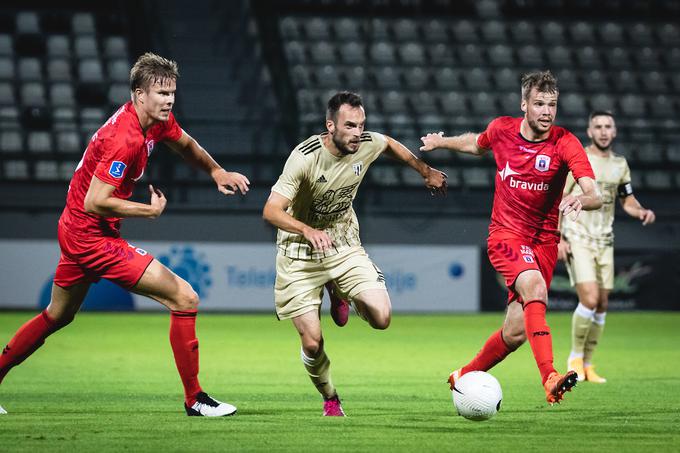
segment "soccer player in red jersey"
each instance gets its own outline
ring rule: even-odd
[[[161,191],[149,185],[150,204],[129,201],[134,185],[142,176],[148,159],[156,143],[163,141],[188,162],[206,171],[214,180],[218,190],[226,195],[249,191],[249,181],[244,175],[226,171],[190,136],[179,126],[171,112],[174,103],[178,70],[175,62],[148,52],[137,59],[130,73],[131,101],[121,106],[93,136],[70,182],[66,205],[58,223],[58,239],[62,253],[55,274],[50,304],[43,312],[23,325],[8,343],[0,356],[0,383],[12,367],[18,365],[42,345],[48,336],[71,322],[80,308],[91,284],[104,277],[131,291],[152,298],[170,309],[170,341],[176,364],[185,390],[185,410],[189,416],[226,416],[236,413],[235,406],[215,400],[203,392],[198,380],[199,358],[195,326],[199,298],[190,285],[144,250],[136,247],[121,238],[119,231],[121,218],[130,217],[158,218],[165,209],[166,199]]]
[[[422,151],[444,148],[480,156],[492,149],[496,163],[495,193],[488,240],[488,256],[495,269],[504,276],[509,292],[507,312],[503,327],[491,335],[478,354],[470,363],[452,373],[449,379],[452,389],[457,378],[470,371],[478,370],[485,371],[496,365],[528,339],[538,366],[549,403],[559,402],[565,392],[576,384],[576,374],[572,372],[560,376],[553,366],[552,340],[546,318],[547,295],[557,257],[557,245],[559,241],[558,214],[577,216],[582,209],[591,210],[598,209],[602,203],[586,153],[577,138],[564,128],[552,125],[555,119],[559,92],[556,79],[549,71],[529,73],[523,76],[521,85],[523,118],[500,117],[492,121],[482,134],[468,133],[447,138],[441,133],[430,133],[423,137]],[[566,178],[571,170],[583,193],[578,196],[562,196]]]

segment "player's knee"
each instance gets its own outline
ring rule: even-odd
[[[505,342],[509,349],[515,350],[519,347],[526,342],[526,335],[523,329],[522,331],[518,331],[512,332],[506,335],[504,334],[503,338]]]
[[[193,289],[189,287],[182,290],[178,295],[175,301],[175,306],[174,310],[186,311],[191,310],[197,310],[199,303],[199,296]]]
[[[522,286],[518,289],[524,301],[534,301],[539,300],[545,302],[547,302],[548,291],[544,280],[541,275],[535,275],[522,282]]]
[[[319,338],[311,337],[302,337],[302,348],[306,356],[312,358],[319,356],[323,349],[323,340]]]
[[[391,322],[391,314],[389,311],[385,311],[369,318],[369,323],[373,329],[384,330],[388,328]]]

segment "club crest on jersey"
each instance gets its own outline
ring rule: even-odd
[[[363,161],[360,161],[352,165],[353,170],[356,176],[360,176],[361,173],[363,169]]]
[[[155,145],[155,141],[153,139],[146,142],[147,152],[147,153],[148,158],[151,154],[153,150]]]
[[[123,162],[119,161],[113,161],[108,172],[110,176],[114,178],[119,179],[122,177],[127,166]]]
[[[550,166],[550,157],[545,155],[540,155],[540,154],[536,156],[535,164],[535,168],[540,171],[543,172],[548,171]]]

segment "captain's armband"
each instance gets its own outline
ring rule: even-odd
[[[620,184],[617,189],[618,196],[621,198],[624,198],[633,194],[633,191],[631,182],[627,182],[627,183]]]

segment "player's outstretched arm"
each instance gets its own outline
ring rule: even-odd
[[[621,205],[626,213],[632,217],[637,218],[642,221],[643,226],[654,223],[655,221],[655,213],[651,209],[647,209],[642,206],[633,194],[632,194],[620,199]]]
[[[322,251],[333,247],[333,243],[329,235],[324,231],[315,229],[296,219],[286,211],[290,204],[290,200],[276,192],[272,191],[263,209],[263,219],[278,228],[296,234],[301,234],[310,242],[315,249]]]
[[[179,154],[189,163],[193,166],[202,169],[212,177],[216,184],[219,191],[226,195],[230,195],[235,194],[238,190],[242,195],[248,192],[250,183],[247,177],[237,172],[228,172],[221,167],[199,143],[185,132],[183,131],[180,139],[174,142],[171,141],[167,142],[171,149]]]
[[[390,156],[406,164],[415,170],[423,177],[425,186],[431,191],[432,195],[439,194],[446,195],[447,187],[447,175],[443,172],[431,167],[412,153],[411,151],[398,141],[386,135],[387,146],[384,152]]]
[[[576,219],[581,211],[582,210],[594,210],[599,209],[602,205],[602,198],[597,185],[593,179],[589,177],[582,177],[577,180],[577,183],[583,192],[582,195],[576,196],[570,194],[563,197],[558,209],[564,217],[573,212],[574,214],[573,218]]]
[[[420,151],[431,151],[440,148],[476,155],[484,155],[489,149],[479,147],[477,142],[478,134],[474,133],[465,133],[457,136],[445,137],[441,131],[437,133],[430,133],[420,138],[424,145],[420,147]]]
[[[135,202],[114,197],[113,194],[116,188],[112,185],[108,184],[93,176],[93,177],[84,201],[84,207],[86,212],[106,217],[135,217],[156,218],[160,216],[164,210],[167,203],[167,200],[161,191],[149,185],[150,195],[150,203],[147,204]]]

